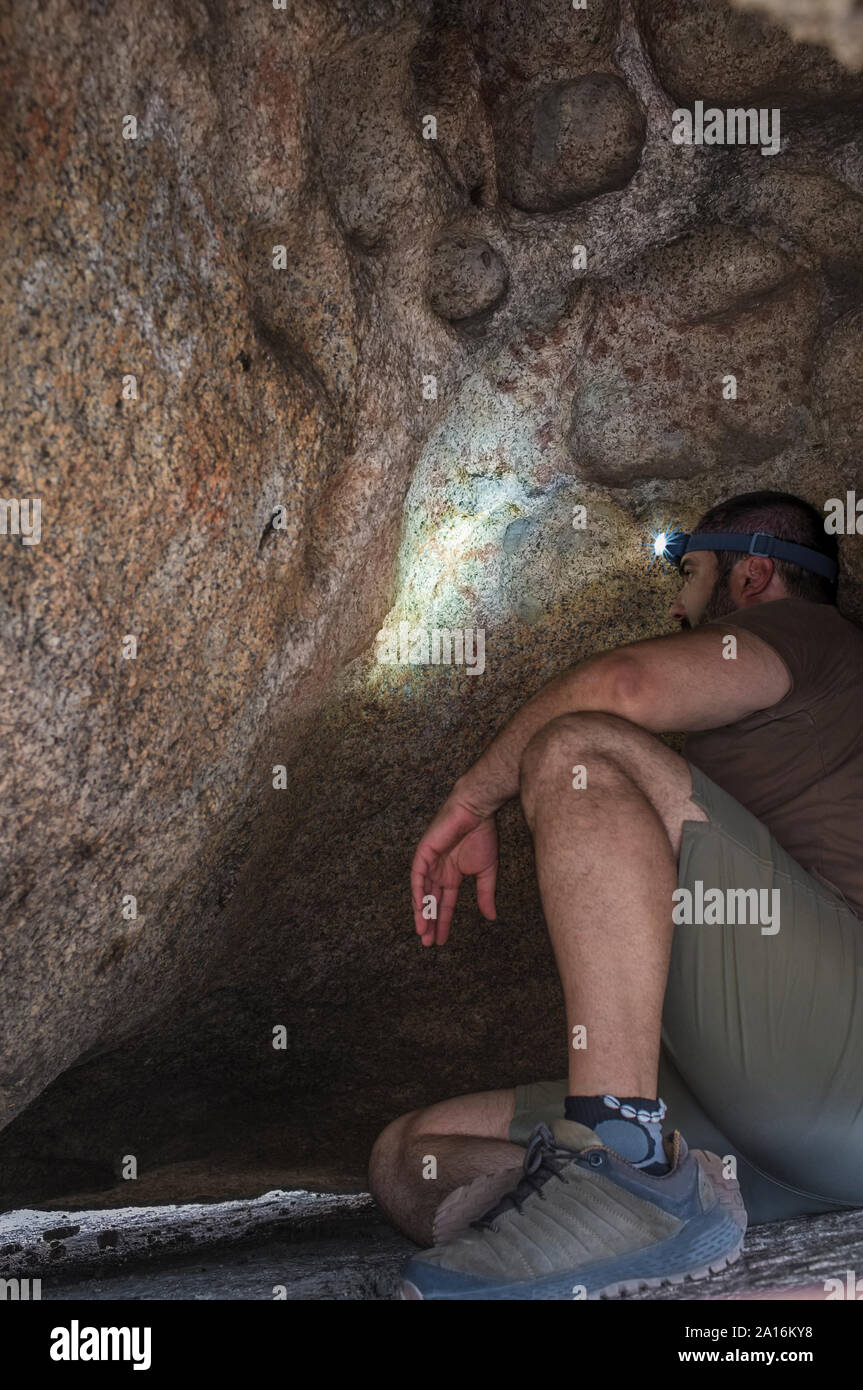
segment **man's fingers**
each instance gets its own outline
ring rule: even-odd
[[[442,894],[442,890],[439,885],[430,884],[425,895],[427,899],[431,898],[432,902],[415,912],[415,920],[416,930],[425,940],[425,936],[430,934],[433,941],[436,932],[437,922],[440,911],[440,905]]]
[[[411,871],[411,893],[415,924],[418,934],[429,931],[429,919],[423,916],[424,901],[429,895],[436,896],[430,872],[430,865],[435,856],[432,852],[426,853],[421,846],[415,855]]]
[[[497,873],[497,863],[477,875],[477,900],[479,908],[485,918],[489,920],[496,920],[495,894]]]
[[[433,944],[436,938],[440,942],[440,929],[442,918],[442,906],[446,894],[451,894],[451,903],[446,920],[447,929],[452,915],[452,910],[457,894],[457,889],[445,889],[437,876],[439,872],[438,856],[432,852],[427,857],[419,852],[415,857],[411,875],[411,882],[415,929],[425,945]]]
[[[448,938],[450,925],[459,890],[454,887],[446,887],[443,891],[438,907],[438,914],[436,940],[438,945],[445,944]]]

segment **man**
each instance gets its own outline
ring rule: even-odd
[[[534,841],[539,889],[566,1001],[569,1078],[460,1097],[402,1116],[383,1131],[371,1156],[371,1191],[393,1221],[420,1243],[436,1247],[412,1259],[404,1275],[403,1297],[443,1299],[587,1298],[711,1274],[738,1256],[747,1219],[738,1181],[753,1221],[863,1205],[863,633],[836,609],[837,546],[814,507],[788,494],[768,491],[737,497],[708,511],[685,543],[682,591],[670,611],[683,630],[591,657],[550,682],[519,711],[456,786],[420,841],[411,873],[416,929],[425,945],[445,944],[460,881],[474,874],[482,914],[495,919],[496,810],[518,794]],[[688,734],[682,757],[656,737],[672,730]],[[436,1180],[423,1177],[428,1154],[437,1160]],[[437,919],[422,912],[434,898]]]

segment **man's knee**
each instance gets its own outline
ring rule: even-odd
[[[549,765],[555,766],[574,751],[583,750],[618,755],[629,746],[632,736],[640,734],[652,737],[623,717],[600,711],[578,711],[559,716],[549,721],[536,732],[525,747],[521,761],[522,780],[528,779]]]
[[[371,1194],[377,1198],[380,1191],[391,1182],[402,1161],[407,1142],[417,1131],[418,1123],[423,1112],[419,1109],[400,1116],[388,1124],[378,1136],[373,1146],[369,1160],[369,1181]]]
[[[553,791],[568,792],[572,787],[577,766],[584,766],[588,774],[592,770],[595,778],[609,774],[613,779],[625,776],[626,756],[633,732],[645,733],[625,718],[599,711],[582,711],[559,716],[549,721],[533,736],[524,749],[520,765],[520,795],[529,821],[539,793]]]
[[[430,1141],[439,1136],[459,1136],[469,1138],[507,1140],[515,1109],[515,1088],[505,1088],[499,1090],[466,1094],[430,1104],[402,1115],[388,1124],[375,1141],[369,1161],[370,1189],[376,1197],[375,1184],[380,1191],[393,1183],[410,1158],[411,1146],[421,1139]]]

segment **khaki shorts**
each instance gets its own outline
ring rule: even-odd
[[[684,822],[677,885],[698,896],[698,885],[722,890],[726,904],[724,925],[684,921],[675,927],[664,1009],[658,1091],[668,1106],[664,1129],[680,1129],[690,1146],[737,1158],[737,1173],[751,1223],[840,1208],[863,1207],[863,926],[840,896],[813,877],[784,851],[760,821],[690,763],[694,801],[708,814],[709,822]],[[568,1087],[566,1079],[518,1086],[509,1139],[525,1146],[533,1126],[561,1115]],[[778,925],[739,919],[731,924],[728,889],[779,890],[757,902],[779,906]]]

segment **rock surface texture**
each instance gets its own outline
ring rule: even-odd
[[[820,506],[858,484],[863,362],[863,74],[852,5],[825,3],[799,45],[779,22],[796,7],[771,0],[771,17],[715,0],[591,0],[585,11],[528,0],[288,0],[283,10],[257,0],[20,0],[0,17],[2,107],[3,498],[41,500],[41,538],[0,535],[3,719],[0,1100],[0,1201],[5,1207],[110,1191],[116,1203],[248,1197],[286,1183],[362,1187],[371,1139],[394,1114],[444,1096],[560,1074],[565,1056],[564,1015],[519,811],[503,812],[499,922],[486,925],[465,893],[450,946],[425,952],[411,930],[407,872],[415,842],[456,776],[541,681],[594,650],[665,630],[672,578],[646,566],[646,528],[688,522],[721,496],[763,485],[789,487]],[[781,147],[674,144],[673,111],[698,100],[781,110]],[[401,625],[484,631],[484,667],[380,660]],[[861,538],[845,538],[842,607],[863,617]]]
[[[0,1279],[26,1280],[31,1299],[37,1279],[41,1300],[345,1300],[397,1300],[402,1269],[417,1247],[386,1224],[371,1197],[362,1193],[335,1196],[276,1190],[250,1201],[68,1212],[59,1221],[55,1214],[24,1209],[0,1217]],[[859,1268],[863,1249],[863,1213],[855,1211],[765,1224],[749,1232],[742,1260],[712,1278],[625,1296],[629,1301],[788,1299],[823,1300],[847,1285],[847,1271]]]

